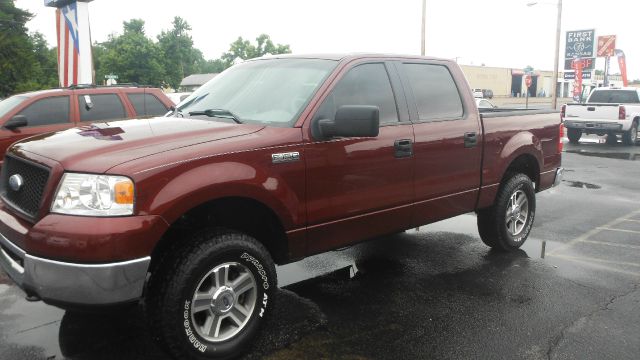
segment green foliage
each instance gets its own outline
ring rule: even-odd
[[[123,22],[124,34],[117,36],[112,34],[107,41],[94,47],[94,53],[96,69],[96,81],[101,82],[106,74],[117,74],[120,82],[125,83],[132,82],[157,86],[162,86],[165,76],[165,72],[162,64],[160,47],[144,34],[144,21],[139,19]]]
[[[275,55],[291,53],[290,45],[285,45],[279,44],[275,45],[267,34],[262,34],[256,38],[256,45],[252,44],[249,40],[245,40],[241,37],[231,44],[229,51],[223,54],[221,58],[228,66],[232,65],[237,58],[244,60],[260,57],[267,54]]]
[[[199,64],[199,68],[198,73],[219,73],[223,71],[227,68],[228,68],[227,64],[222,60],[220,59],[217,59],[213,60],[206,60]]]
[[[24,89],[28,89],[35,86],[30,81],[31,68],[35,65],[35,59],[31,39],[27,33],[26,22],[32,18],[32,14],[15,7],[13,0],[4,0],[0,2],[0,98]]]
[[[202,54],[200,50],[194,48],[193,41],[189,33],[192,29],[188,23],[180,17],[176,16],[172,22],[173,28],[166,31],[162,31],[158,38],[158,42],[162,56],[163,65],[166,72],[166,82],[175,89],[179,87],[181,80],[187,75],[199,72],[201,65],[205,62]]]

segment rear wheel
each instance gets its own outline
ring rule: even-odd
[[[629,131],[628,131],[623,134],[623,143],[626,145],[635,145],[637,140],[638,134],[638,123],[634,122],[631,127]]]
[[[607,134],[606,143],[609,144],[617,144],[617,134],[615,133],[609,133]]]
[[[250,236],[232,231],[215,229],[204,231],[192,239],[184,246],[171,254],[171,259],[164,261],[156,274],[152,274],[146,299],[149,325],[155,337],[176,359],[226,359],[235,357],[248,348],[268,312],[272,308],[276,281],[275,267],[265,247]]]
[[[535,193],[532,181],[525,174],[516,174],[503,184],[492,207],[478,211],[477,221],[480,237],[485,244],[495,249],[503,251],[512,251],[518,249],[526,240],[530,232],[534,220],[536,204]]]
[[[574,129],[571,128],[567,129],[567,136],[570,142],[575,144],[578,143],[582,135],[582,131],[578,129]]]

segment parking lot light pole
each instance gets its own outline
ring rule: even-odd
[[[552,98],[552,108],[555,109],[557,108],[557,89],[559,70],[559,56],[560,38],[561,32],[562,10],[562,0],[557,0],[557,21],[556,32],[555,47],[554,62],[553,81],[553,85],[551,90]],[[526,4],[529,7],[534,6],[538,4],[538,2],[531,2]]]

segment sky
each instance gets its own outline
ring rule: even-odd
[[[134,18],[144,19],[146,34],[154,38],[164,29],[170,29],[173,16],[182,16],[191,26],[195,46],[202,51],[207,59],[217,58],[229,48],[229,44],[240,36],[252,40],[262,33],[270,35],[274,43],[290,44],[293,54],[363,52],[408,54],[420,54],[421,40],[422,0],[329,0],[319,1],[297,0],[179,0],[94,0],[89,6],[92,40],[100,42],[106,40],[109,34],[122,32],[122,22]],[[531,0],[427,0],[426,52],[429,57],[456,58],[460,64],[523,68],[529,65],[538,70],[553,70],[557,12],[557,0],[541,1],[533,7],[526,6]],[[640,42],[636,39],[640,33],[637,25],[640,2],[632,0],[563,0],[560,58],[564,57],[565,31],[595,29],[597,35],[617,35],[617,47],[625,52],[630,80],[640,79]],[[51,46],[55,45],[55,10],[44,6],[44,0],[16,0],[15,5],[36,15],[27,25],[31,31],[38,31],[44,34]],[[612,61],[612,73],[618,72],[617,61]],[[595,68],[603,69],[604,61],[599,59]]]

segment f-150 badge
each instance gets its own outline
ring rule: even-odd
[[[299,152],[290,152],[286,153],[278,153],[272,154],[272,163],[276,164],[281,163],[292,162],[300,160],[300,156]]]

